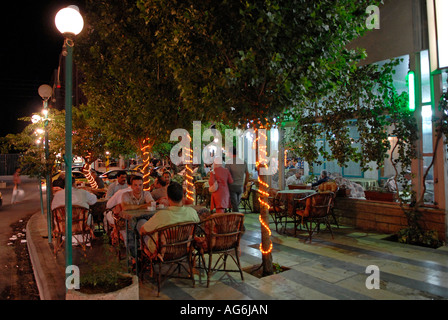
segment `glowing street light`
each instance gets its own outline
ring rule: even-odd
[[[51,212],[51,189],[50,172],[51,168],[50,168],[48,163],[49,159],[49,149],[48,128],[47,130],[48,122],[48,101],[51,97],[53,95],[53,91],[51,86],[45,84],[38,87],[38,93],[41,97],[43,101],[43,105],[44,111],[43,113],[44,117],[39,118],[44,121],[44,132],[45,136],[44,140],[45,156],[46,166],[45,164],[46,180],[46,191],[47,213],[48,239],[49,244],[52,242],[51,235],[51,223],[52,219]]]
[[[77,6],[70,6],[61,10],[56,14],[55,21],[57,29],[63,34],[64,38],[63,54],[66,60],[65,75],[65,108],[66,112],[65,117],[66,124],[65,133],[66,146],[65,147],[65,166],[66,170],[65,185],[65,198],[66,220],[65,244],[66,248],[66,267],[73,265],[72,264],[72,178],[72,86],[73,56],[74,38],[83,30],[84,22]]]

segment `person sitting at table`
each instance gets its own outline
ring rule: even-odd
[[[170,184],[171,180],[171,175],[170,171],[166,170],[163,173],[162,177],[164,180],[167,186]]]
[[[53,181],[53,193],[57,192],[58,191],[63,190],[65,187],[65,172],[60,172],[58,178]]]
[[[153,185],[154,185],[154,189],[151,193],[151,195],[155,201],[159,204],[167,205],[168,207],[169,203],[167,195],[167,190],[168,184],[166,184],[166,182],[163,177],[158,177],[155,181]]]
[[[320,179],[316,182],[312,184],[312,188],[316,187],[325,182],[329,181],[330,177],[329,179],[328,172],[326,170],[322,170],[321,172]]]
[[[121,204],[120,203],[121,209],[120,216],[125,219],[130,220],[130,229],[133,230],[136,222],[132,220],[132,216],[126,213],[126,210],[131,210],[146,209],[150,203],[154,201],[153,197],[152,197],[150,192],[143,190],[143,178],[140,176],[134,176],[131,180],[131,191],[124,192],[122,195]],[[128,237],[127,235],[125,239],[125,234],[123,234],[124,243],[129,249],[132,255],[136,258],[136,251],[134,246],[135,240],[135,232],[127,232]]]
[[[157,212],[148,220],[141,218],[137,224],[137,229],[141,234],[145,232],[150,232],[154,230],[168,225],[186,222],[201,222],[195,209],[183,205],[183,189],[182,185],[176,182],[172,182],[167,188],[167,193],[169,204],[169,208],[161,210]],[[144,241],[151,254],[155,254],[155,245],[151,239],[147,236],[145,236]]]
[[[78,189],[76,186],[76,178],[72,175],[72,206],[80,206],[84,208],[89,209],[91,205],[93,205],[97,202],[97,198],[94,194],[87,191],[83,189]],[[59,207],[65,206],[65,191],[62,190],[55,193],[51,205],[51,209],[53,210]],[[92,216],[89,212],[87,220],[87,225],[92,226]],[[82,243],[82,237],[78,235],[74,235],[73,237],[77,237],[78,241],[72,241],[72,243]]]
[[[304,184],[303,176],[302,175],[302,171],[297,169],[294,175],[291,176],[286,179],[286,186],[293,185],[299,185]]]
[[[109,185],[106,195],[106,199],[110,199],[118,190],[125,189],[128,187],[127,180],[127,175],[125,171],[119,171],[117,175],[117,179],[113,183]]]
[[[110,226],[114,225],[115,221],[114,220],[114,214],[117,215],[122,211],[121,205],[123,192],[124,193],[130,191],[132,191],[132,187],[131,189],[130,184],[131,177],[127,175],[126,180],[126,188],[116,191],[111,198],[107,200],[106,209],[105,213],[104,211],[104,216],[103,223],[105,227],[106,231],[108,231],[109,227]]]
[[[143,191],[143,178],[140,176],[134,176],[131,180],[131,191],[123,192],[121,206],[123,210],[132,210],[146,208],[148,204],[154,200],[149,191]]]
[[[76,179],[73,175],[72,180],[72,205],[76,205],[89,209],[89,206],[94,204],[97,202],[97,198],[94,194],[83,189],[78,189],[76,186]],[[55,192],[51,205],[51,209],[53,210],[58,207],[65,206],[65,192]]]

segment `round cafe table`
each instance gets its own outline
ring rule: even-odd
[[[313,194],[317,192],[316,191],[311,189],[294,189],[290,190],[281,190],[277,192],[277,196],[281,201],[285,203],[287,210],[288,215],[292,216],[294,208],[294,199],[300,199]]]

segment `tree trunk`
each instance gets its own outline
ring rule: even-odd
[[[261,239],[260,250],[262,253],[262,274],[265,276],[273,274],[272,250],[271,233],[269,226],[269,211],[268,196],[269,186],[267,182],[267,176],[259,174],[261,173],[260,167],[267,165],[267,155],[266,150],[267,146],[266,143],[267,139],[263,139],[263,136],[256,127],[255,131],[257,134],[256,153],[258,173],[259,191],[260,213],[259,219],[261,224]]]

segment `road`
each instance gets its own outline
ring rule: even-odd
[[[22,202],[12,205],[10,204],[12,192],[12,177],[8,177],[2,176],[0,180],[7,181],[7,188],[0,189],[3,196],[3,204],[0,208],[0,300],[34,300],[39,299],[37,288],[29,259],[25,235],[26,223],[31,216],[37,212],[41,212],[40,198],[40,194],[37,180],[28,179],[27,177],[22,177],[22,187],[25,192],[25,196]],[[15,240],[9,240],[14,237],[18,238]]]

